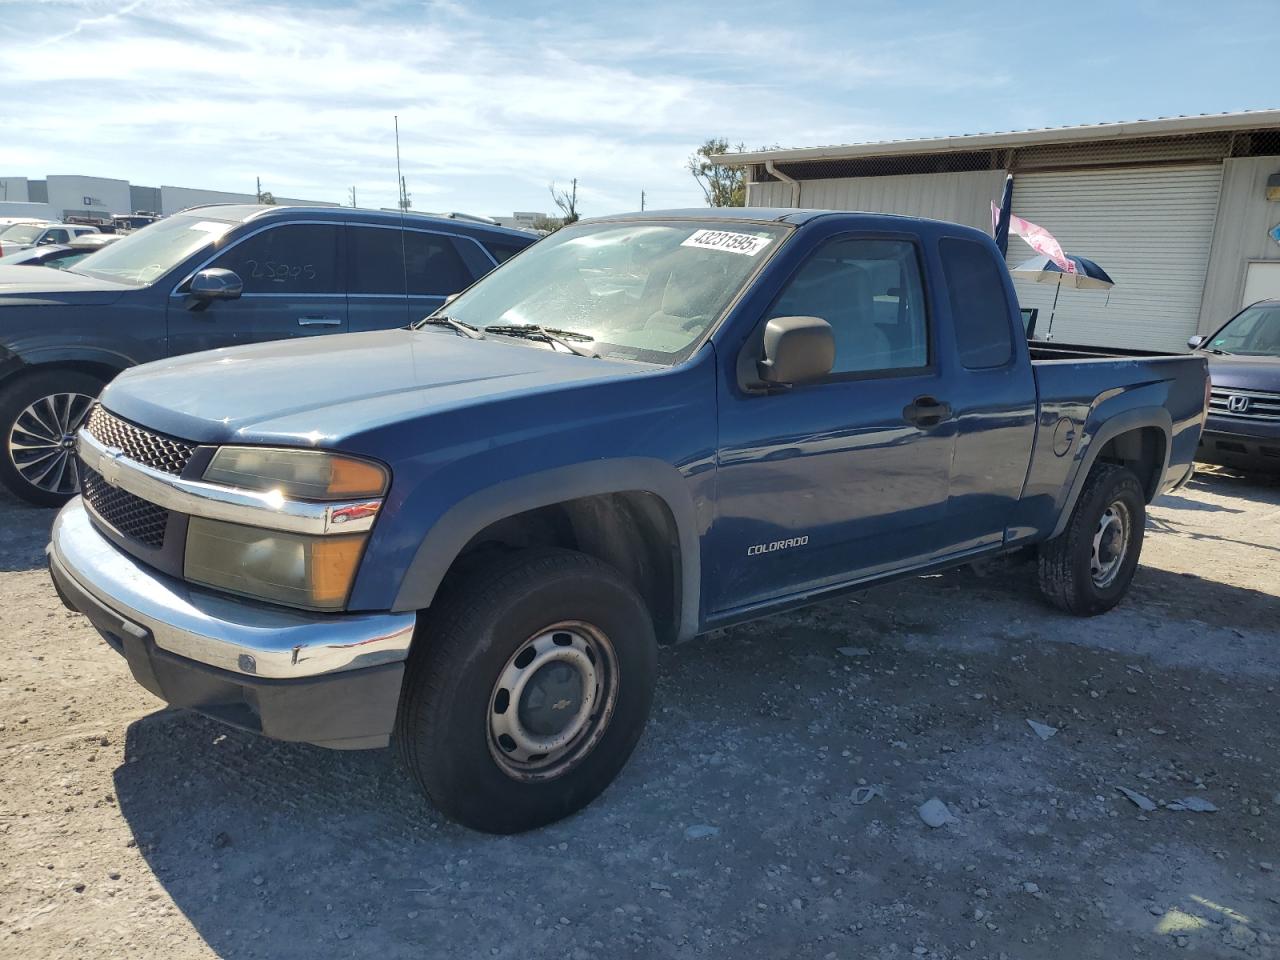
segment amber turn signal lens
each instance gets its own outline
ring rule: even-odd
[[[326,607],[345,603],[365,542],[365,537],[329,537],[311,542],[309,575],[311,601],[318,606]]]
[[[332,456],[330,460],[330,478],[327,492],[330,497],[337,498],[375,496],[382,493],[386,483],[386,474],[382,468],[366,461]]]

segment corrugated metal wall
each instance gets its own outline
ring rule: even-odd
[[[990,232],[990,202],[999,199],[1005,176],[1002,170],[935,174],[808,180],[801,182],[800,202],[795,205],[804,208],[866,211],[925,217],[961,223]],[[792,185],[783,181],[748,184],[748,206],[792,207]]]
[[[1106,346],[1186,351],[1185,339],[1197,332],[1218,203],[1222,166],[1153,167],[1015,175],[1013,212],[1050,230],[1067,252],[1091,258],[1106,270],[1117,285],[1108,292],[1062,289],[1051,331],[1054,340]],[[1022,307],[1039,307],[1038,336],[1046,332],[1055,291],[1052,285],[1014,280]],[[1022,240],[1010,237],[1009,266],[1037,254]]]
[[[1210,333],[1243,306],[1242,301],[1247,263],[1252,260],[1280,260],[1280,247],[1268,235],[1268,231],[1280,221],[1280,203],[1268,202],[1265,197],[1266,182],[1269,175],[1280,173],[1280,156],[1225,160],[1221,196],[1200,317],[1199,333]]]

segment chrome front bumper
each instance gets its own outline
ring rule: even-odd
[[[283,679],[308,678],[403,661],[407,656],[415,625],[414,613],[314,614],[273,607],[196,588],[152,570],[119,550],[93,527],[81,498],[76,497],[57,515],[47,553],[55,581],[62,577],[123,622],[123,629],[147,633],[156,648],[181,658],[248,678]]]

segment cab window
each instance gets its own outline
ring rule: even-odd
[[[837,238],[826,242],[809,258],[782,291],[767,317],[812,316],[821,318],[831,325],[836,347],[833,375],[924,368],[929,363],[928,328],[919,264],[914,245],[908,241]]]

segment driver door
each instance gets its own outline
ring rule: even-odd
[[[296,337],[345,332],[349,326],[341,242],[341,225],[305,222],[270,226],[235,242],[201,268],[220,267],[234,271],[244,283],[243,294],[236,300],[214,301],[200,309],[190,309],[189,297],[171,297],[167,311],[169,355],[179,355],[202,350]]]

